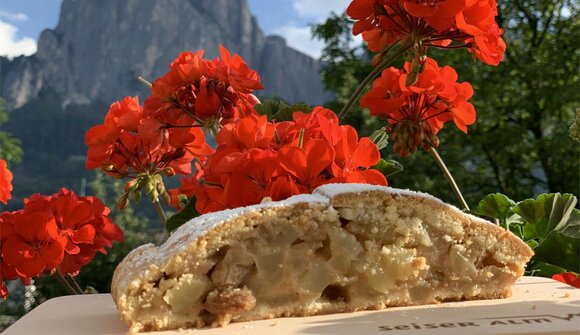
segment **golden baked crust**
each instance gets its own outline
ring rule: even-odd
[[[426,194],[383,187],[354,184],[323,185],[312,195],[296,196],[282,202],[274,202],[201,216],[182,226],[159,248],[150,244],[135,249],[119,265],[113,277],[112,294],[123,319],[129,324],[131,332],[223,325],[235,321],[245,321],[286,316],[301,316],[430,303],[452,300],[500,298],[511,295],[511,286],[523,273],[525,265],[532,255],[531,249],[511,233],[489,222],[463,213],[456,208]]]

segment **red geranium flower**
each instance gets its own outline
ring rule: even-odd
[[[361,100],[361,107],[369,108],[372,114],[386,119],[392,126],[387,129],[394,143],[393,150],[403,156],[414,151],[422,145],[437,146],[439,142],[436,135],[442,128],[445,123],[452,120],[461,131],[467,133],[467,126],[475,123],[476,115],[474,107],[468,101],[473,95],[473,89],[469,83],[457,83],[458,76],[454,69],[449,66],[440,67],[435,60],[428,58],[424,62],[424,71],[418,75],[417,80],[410,86],[406,86],[407,78],[412,71],[412,63],[406,62],[404,71],[393,68],[389,68],[383,71],[382,76],[375,81],[372,88]]]
[[[155,120],[145,117],[137,97],[127,97],[120,102],[113,103],[105,119],[105,123],[91,128],[86,135],[86,143],[89,147],[88,150],[86,167],[90,169],[101,168],[110,175],[121,177],[130,177],[137,173],[157,174],[169,167],[175,169],[176,172],[186,174],[192,172],[190,163],[194,158],[203,159],[211,153],[211,149],[205,142],[205,137],[202,130],[198,128],[174,129],[167,129]]]
[[[145,188],[145,184],[156,184],[147,187],[149,195],[153,201],[157,201],[158,196],[165,192],[161,178],[154,177],[161,174],[172,175],[176,173],[183,174],[191,173],[193,160],[204,161],[213,151],[206,142],[202,129],[198,127],[192,127],[185,114],[177,116],[170,125],[161,123],[155,117],[147,117],[139,105],[138,98],[127,97],[120,102],[113,103],[105,119],[104,124],[93,127],[86,133],[86,142],[88,149],[86,167],[90,169],[101,168],[108,174],[119,178],[131,178],[126,187],[130,184],[134,186],[131,191],[140,192],[140,188]],[[122,209],[126,204],[126,196],[125,201],[121,201],[119,205]],[[186,69],[181,70],[186,73],[192,72]]]
[[[250,94],[255,90],[264,89],[260,82],[260,77],[258,73],[250,68],[240,56],[236,54],[232,57],[230,53],[227,49],[220,45],[219,47],[220,51],[221,60],[217,58],[212,62],[207,64],[208,68],[207,75],[216,78],[220,81],[228,84],[237,92],[245,94]]]
[[[3,261],[13,267],[17,274],[22,277],[26,277],[30,278],[42,274],[43,272],[52,270],[63,261],[66,242],[66,238],[60,235],[56,221],[53,215],[44,211],[26,211],[12,213],[15,216],[12,221],[17,222],[13,230],[13,233],[2,242],[2,255]]]
[[[94,197],[80,197],[71,191],[63,189],[58,193],[48,197],[36,194],[25,200],[24,209],[16,212],[5,212],[0,215],[0,261],[2,268],[0,272],[0,281],[20,278],[25,285],[34,277],[50,273],[58,268],[61,272],[73,275],[77,274],[81,267],[91,262],[97,251],[106,254],[106,249],[112,246],[113,241],[123,241],[123,233],[119,227],[113,223],[109,217],[110,210],[98,199]],[[3,282],[0,286],[0,294],[5,297],[6,291]]]
[[[4,299],[8,296],[8,290],[4,283],[4,280],[13,280],[19,278],[24,285],[28,285],[31,278],[17,273],[15,268],[4,261],[4,258],[2,254],[2,246],[8,237],[11,237],[14,233],[14,224],[15,226],[14,218],[19,217],[23,211],[21,210],[16,212],[3,212],[0,216],[0,287],[0,296]]]
[[[565,272],[563,273],[557,274],[552,276],[552,279],[556,280],[565,284],[572,286],[576,288],[580,288],[580,281],[578,275],[575,274],[570,272]]]
[[[455,48],[463,46],[486,64],[497,65],[502,60],[505,49],[505,44],[501,38],[503,32],[494,21],[498,13],[496,0],[353,0],[347,10],[347,14],[356,21],[353,27],[353,32],[356,36],[361,33],[370,50],[374,52],[382,52],[386,46],[398,41],[412,38],[421,40],[421,48],[435,47],[442,48],[451,47]],[[421,54],[425,54],[425,50],[418,50]]]
[[[295,112],[292,121],[276,123],[268,122],[265,117],[249,116],[224,126],[217,137],[218,148],[215,153],[204,163],[199,178],[186,179],[181,191],[173,191],[174,194],[188,194],[192,188],[196,200],[196,208],[199,213],[205,213],[230,208],[260,203],[262,199],[283,200],[293,195],[312,192],[316,187],[329,182],[347,182],[352,181],[386,185],[386,178],[378,172],[370,169],[377,163],[380,157],[377,147],[367,138],[359,139],[354,128],[347,126],[340,126],[336,115],[330,110],[317,106],[311,113]]]
[[[329,142],[321,139],[313,139],[305,142],[304,147],[285,146],[280,149],[277,156],[283,168],[294,177],[295,177],[299,185],[303,186],[301,193],[309,193],[317,187],[325,183],[328,179],[329,171],[335,157],[335,153],[334,149]]]
[[[387,181],[384,175],[380,172],[371,168],[379,162],[380,158],[380,154],[375,145],[367,136],[359,140],[358,135],[355,129],[349,126],[342,127],[343,135],[341,141],[334,146],[336,156],[331,168],[332,173],[335,177],[328,182],[335,183],[358,183],[378,185],[387,185]]]
[[[162,77],[154,81],[151,90],[152,94],[145,102],[145,113],[157,119],[160,123],[176,125],[175,120],[182,119],[181,125],[201,125],[212,129],[226,123],[231,122],[245,115],[257,114],[253,107],[259,100],[252,94],[253,90],[263,89],[258,73],[251,69],[237,53],[232,57],[228,50],[220,46],[221,61],[218,57],[212,61],[203,59],[203,49],[195,53],[187,51],[183,52],[171,63],[169,71]]]
[[[50,198],[50,208],[57,222],[61,235],[67,239],[65,258],[60,268],[63,272],[75,275],[79,271],[81,267],[91,262],[96,252],[106,253],[105,247],[111,247],[114,240],[123,242],[123,233],[119,227],[113,223],[109,217],[110,209],[105,206],[100,200],[92,196],[82,197],[77,196],[74,192],[64,189]]]
[[[11,192],[13,188],[12,183],[12,179],[13,177],[11,171],[7,167],[6,161],[0,158],[0,202],[7,204],[7,201],[11,199]]]

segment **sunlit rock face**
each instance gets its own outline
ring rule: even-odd
[[[141,76],[151,81],[165,72],[169,63],[182,51],[204,49],[208,58],[216,57],[219,43],[239,54],[255,69],[261,74],[263,83],[266,88],[261,95],[281,97],[291,102],[323,103],[333,96],[324,90],[319,75],[321,65],[318,61],[287,46],[284,39],[274,36],[265,36],[244,0],[64,0],[58,25],[54,30],[45,30],[40,36],[37,54],[27,57],[18,57],[11,61],[2,58],[1,82],[0,93],[7,101],[11,109],[20,107],[36,97],[41,90],[49,87],[61,93],[73,104],[81,104],[97,100],[106,102],[120,99],[126,95],[147,94],[146,90],[136,78]]]

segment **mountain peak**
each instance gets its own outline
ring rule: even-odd
[[[168,64],[183,50],[205,50],[206,57],[212,58],[217,55],[219,44],[240,55],[255,69],[260,73],[266,90],[257,94],[275,95],[292,102],[304,101],[313,104],[319,104],[332,97],[324,90],[319,74],[321,67],[319,62],[287,46],[284,40],[279,37],[266,37],[251,14],[246,0],[63,0],[58,26],[53,30],[44,30],[39,40],[37,53],[29,57],[20,57],[11,61],[3,60],[1,95],[14,107],[20,107],[35,97],[44,88],[50,87],[69,98],[74,96],[77,101],[115,101],[125,96],[147,93],[135,78],[139,76],[152,80],[166,72]]]

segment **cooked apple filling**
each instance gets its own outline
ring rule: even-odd
[[[459,220],[447,211],[426,205],[423,199],[408,198],[404,206],[391,195],[383,193],[356,197],[357,201],[335,197],[329,205],[321,203],[264,210],[237,217],[236,229],[222,230],[190,245],[187,250],[170,259],[163,268],[151,269],[151,277],[145,284],[139,283],[139,292],[123,296],[120,303],[129,306],[127,316],[139,322],[132,322],[132,330],[149,330],[199,326],[223,325],[231,322],[285,316],[308,315],[465,299],[502,297],[509,294],[509,286],[521,273],[526,260],[514,253],[513,243],[503,243],[507,235],[485,233],[468,219]],[[166,251],[179,243],[168,241]]]

